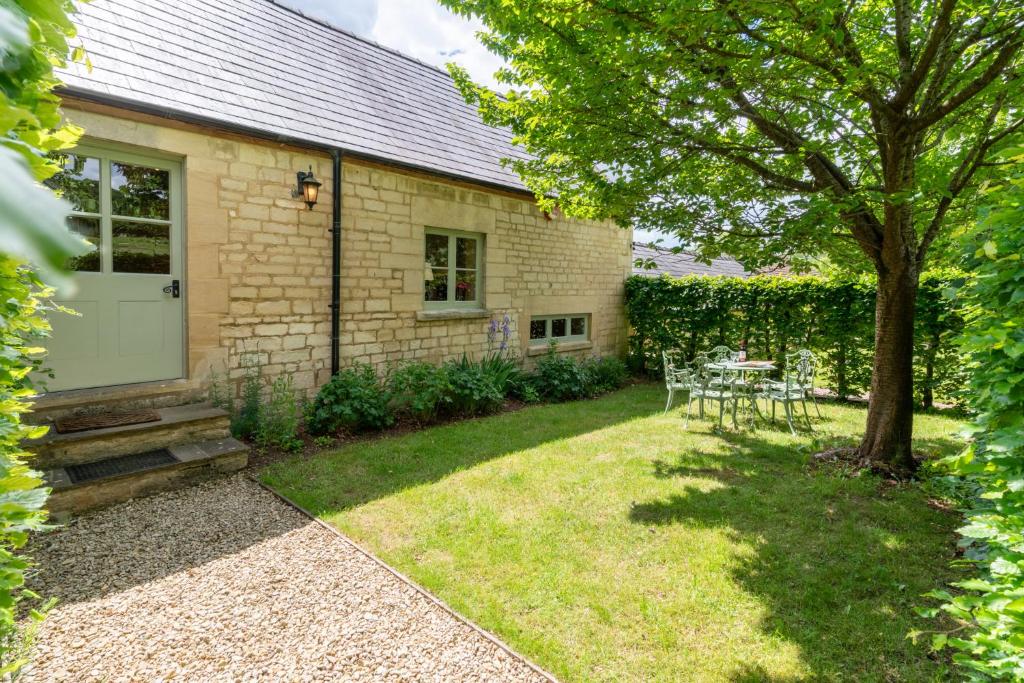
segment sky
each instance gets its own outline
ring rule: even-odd
[[[483,27],[479,20],[469,20],[455,15],[432,0],[290,0],[277,0],[307,14],[370,39],[427,63],[441,67],[452,60],[467,69],[475,81],[498,90],[502,89],[492,76],[501,65],[502,61],[483,47],[474,34]],[[677,243],[675,239],[664,235],[637,230],[634,237],[639,241],[662,240],[666,247]]]
[[[498,89],[492,75],[501,65],[501,60],[487,51],[475,38],[475,32],[483,26],[477,19],[472,21],[456,16],[433,0],[303,0],[278,0],[284,4],[294,7],[306,14],[323,20],[430,64],[442,67],[448,62],[453,61],[466,68],[476,81]]]

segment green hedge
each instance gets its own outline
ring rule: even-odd
[[[689,276],[683,278],[632,276],[626,283],[626,309],[631,326],[630,361],[637,371],[657,372],[661,366],[660,351],[665,348],[680,348],[689,356],[722,343],[735,349],[744,338],[751,357],[784,360],[785,354],[806,347],[820,354],[824,372],[823,383],[844,398],[864,392],[870,387],[874,334],[875,285],[872,278],[838,279],[809,276],[786,277],[760,276],[748,278]],[[955,401],[965,381],[964,363],[953,341],[964,325],[960,314],[944,296],[944,291],[964,278],[959,272],[946,270],[922,276],[917,309],[915,361],[918,402],[929,408],[934,398]]]
[[[945,602],[940,608],[959,622],[955,628],[931,634],[934,648],[953,648],[955,660],[970,680],[1024,680],[1024,266],[1024,147],[1011,154],[1017,173],[993,188],[992,205],[983,212],[984,220],[964,237],[968,265],[976,276],[963,297],[971,305],[961,344],[971,358],[970,406],[975,413],[972,429],[974,439],[964,453],[945,460],[955,474],[965,477],[971,489],[977,492],[967,512],[967,524],[959,530],[965,561],[973,564],[972,578],[956,583],[957,595],[942,589],[931,594]],[[934,616],[936,608],[924,612]]]

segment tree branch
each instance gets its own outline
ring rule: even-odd
[[[941,105],[911,120],[910,128],[911,132],[919,132],[929,127],[960,107],[965,104],[991,84],[994,80],[1004,73],[1006,68],[1019,51],[1024,42],[1020,37],[1019,28],[1013,35],[1013,39],[1005,44],[984,72]]]

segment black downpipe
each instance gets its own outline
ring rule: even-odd
[[[336,148],[332,153],[332,265],[331,278],[331,373],[332,377],[338,373],[340,368],[340,289],[341,267],[341,223],[342,201],[342,152]]]

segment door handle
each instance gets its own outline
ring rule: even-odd
[[[174,279],[170,285],[163,287],[162,291],[167,294],[171,294],[172,298],[180,298],[180,282],[178,279]]]

